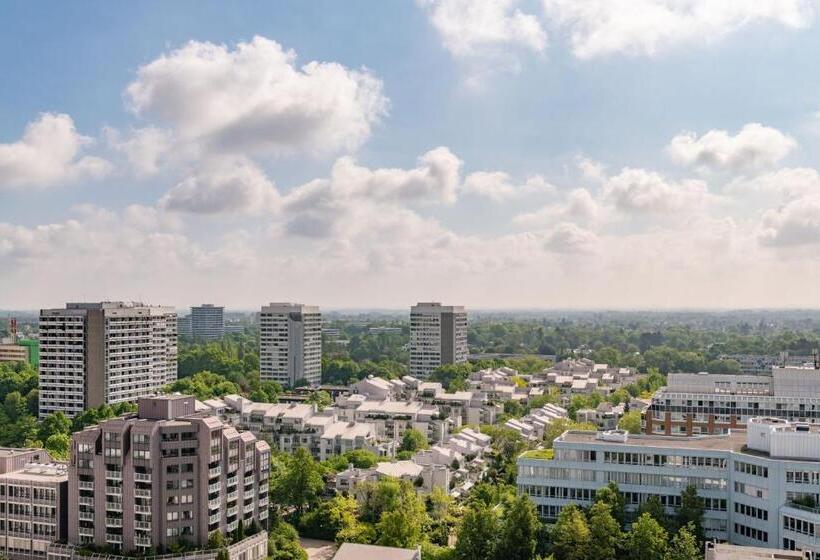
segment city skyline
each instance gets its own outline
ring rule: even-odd
[[[809,0],[731,4],[692,1],[689,11],[668,2],[592,2],[583,11],[570,2],[422,0],[395,5],[302,3],[226,5],[180,3],[158,10],[149,2],[113,11],[92,4],[78,8],[29,3],[2,7],[0,62],[16,84],[0,92],[0,307],[37,308],[61,301],[137,299],[188,305],[217,298],[228,307],[251,309],[276,294],[330,308],[403,308],[410,301],[457,301],[471,308],[672,308],[819,307],[820,299],[811,289],[820,278],[820,268],[812,258],[820,241],[820,77],[813,54],[820,49],[817,4]]]

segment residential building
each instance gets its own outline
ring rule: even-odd
[[[318,307],[292,303],[273,303],[262,307],[260,317],[260,375],[262,380],[275,381],[285,386],[292,387],[301,382],[316,384],[321,383],[322,325],[321,313]]]
[[[0,448],[0,554],[11,560],[28,560],[46,557],[49,545],[53,542],[66,539],[67,534],[67,489],[68,483],[67,464],[55,462],[43,449],[22,449]]]
[[[413,460],[404,460],[391,462],[380,462],[370,468],[361,468],[351,467],[344,471],[336,474],[335,482],[337,491],[356,495],[356,487],[365,482],[373,482],[387,478],[394,478],[407,481],[415,486],[418,492],[429,493],[436,487],[448,493],[452,474],[449,466],[434,464],[422,465]]]
[[[247,527],[255,522],[265,527],[268,514],[269,445],[249,432],[240,432],[213,416],[195,412],[195,400],[192,396],[164,395],[139,399],[138,413],[104,421],[74,434],[72,440],[68,493],[68,543],[74,545],[105,545],[117,550],[145,553],[150,550],[165,551],[170,546],[184,541],[195,546],[205,546],[211,532],[236,532],[241,522]]]
[[[531,497],[544,518],[555,519],[564,506],[575,503],[585,507],[591,504],[596,490],[612,482],[617,482],[631,516],[651,496],[657,496],[670,515],[680,506],[680,493],[690,485],[694,485],[705,506],[703,524],[706,537],[738,545],[818,552],[820,548],[815,532],[820,523],[820,509],[816,508],[820,483],[820,427],[773,418],[755,418],[748,421],[746,430],[730,430],[729,434],[685,437],[654,435],[631,435],[619,430],[600,432],[567,431],[553,442],[554,460],[543,459],[536,453],[524,453],[518,460],[518,489]]]
[[[85,409],[108,404],[128,401],[133,402],[142,396],[153,394],[177,378],[177,331],[176,314],[172,308],[146,305],[139,303],[103,302],[99,303],[68,303],[65,309],[43,309],[40,313],[39,329],[40,345],[39,392],[39,411],[41,419],[52,412],[62,411],[71,418]]]
[[[710,541],[704,544],[706,548],[704,560],[813,560],[813,555],[808,551],[804,552],[800,551],[789,551],[781,549],[776,549],[734,545]]]
[[[29,361],[29,351],[27,347],[14,343],[2,343],[0,346],[0,362],[25,362]]]
[[[408,549],[353,543],[343,543],[334,556],[332,560],[422,560],[421,549]]]
[[[445,364],[466,362],[468,354],[467,337],[467,314],[463,306],[445,306],[437,302],[423,302],[411,307],[410,324],[410,376],[425,378],[437,368]]]
[[[732,360],[740,363],[740,373],[747,375],[770,375],[773,367],[796,366],[814,365],[814,357],[810,355],[793,355],[788,352],[781,352],[777,355],[747,354],[723,354],[717,357],[722,360]]]
[[[368,450],[380,456],[394,457],[399,442],[378,435],[375,424],[338,419],[335,409],[330,408],[321,413],[314,404],[280,403],[256,403],[237,395],[226,395],[219,401],[205,401],[217,413],[221,404],[228,407],[223,413],[230,423],[242,429],[246,429],[266,440],[283,452],[292,452],[299,447],[307,449],[317,460],[324,461],[332,456],[358,449]]]
[[[755,416],[766,416],[801,422],[816,423],[820,420],[820,371],[812,367],[798,366],[773,367],[770,375],[711,374],[703,373],[672,373],[667,376],[667,386],[657,391],[643,417],[644,432],[652,434],[681,435],[714,434],[724,433],[730,429],[744,426],[748,419]]]
[[[267,560],[268,532],[260,531],[253,535],[227,545],[222,549],[215,548],[181,552],[176,554],[166,554],[159,556],[145,556],[144,558],[152,560],[200,560]],[[58,543],[53,543],[49,546],[46,560],[89,560],[89,558],[95,558],[107,560],[132,560],[136,557],[132,554],[122,555],[113,554],[109,551],[102,553],[89,553],[87,547]],[[223,550],[227,553],[224,557]]]
[[[356,394],[348,396],[341,395],[337,398],[333,407],[339,420],[370,423],[375,426],[377,437],[400,441],[407,430],[413,428],[423,433],[427,438],[429,442],[436,442],[445,441],[449,434],[450,422],[441,415],[438,407],[418,401],[369,400],[363,395]]]
[[[191,331],[193,338],[198,340],[209,341],[221,340],[225,334],[224,307],[218,306],[211,304],[203,304],[203,305],[191,307],[191,312],[190,316],[191,324]]]

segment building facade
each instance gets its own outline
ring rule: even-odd
[[[41,418],[53,412],[62,411],[71,418],[85,409],[119,402],[136,401],[139,397],[155,393],[163,386],[177,379],[177,334],[176,314],[171,307],[151,306],[137,303],[103,302],[99,303],[68,303],[65,309],[43,309],[40,313],[39,413]]]
[[[680,494],[689,484],[696,487],[705,507],[703,523],[706,537],[739,545],[819,552],[820,544],[816,539],[820,525],[820,510],[816,506],[820,489],[820,432],[817,427],[773,418],[751,418],[746,430],[732,430],[729,434],[689,437],[676,437],[653,435],[629,435],[624,431],[596,432],[568,431],[554,441],[554,461],[525,453],[518,460],[518,490],[533,499],[541,516],[553,520],[567,504],[591,505],[596,490],[612,482],[617,483],[626,503],[628,512],[632,514],[651,496],[657,496],[671,515],[680,504]]]
[[[466,362],[468,354],[467,337],[467,314],[463,306],[445,306],[436,302],[423,302],[411,307],[410,324],[410,376],[426,379],[436,368],[446,364]]]
[[[208,341],[221,340],[225,334],[224,307],[208,304],[204,304],[200,306],[191,307],[191,312],[190,316],[191,324],[191,333],[194,338],[199,340]]]
[[[767,416],[793,421],[813,423],[820,422],[820,371],[812,367],[798,366],[774,367],[769,375],[747,375],[692,373],[673,373],[668,375],[667,386],[657,391],[643,417],[643,430],[649,434],[682,435],[715,434],[726,433],[729,429],[743,427],[749,418],[757,416]]]
[[[79,546],[94,544],[128,552],[165,551],[170,545],[184,541],[195,546],[205,546],[211,532],[235,532],[241,522],[248,527],[255,522],[266,527],[268,515],[268,485],[270,446],[248,432],[240,432],[224,424],[216,417],[195,413],[195,399],[190,396],[166,395],[140,399],[138,414],[108,420],[73,434],[68,489],[68,543]]]
[[[66,539],[67,534],[67,489],[68,483],[67,466],[63,463],[56,463],[43,449],[19,449],[1,448],[0,453],[0,553],[10,560],[22,560],[45,559],[49,545],[53,542]]]
[[[8,362],[12,363],[19,362],[25,362],[29,361],[29,351],[27,347],[14,343],[0,343],[0,362]]]
[[[260,375],[262,380],[274,381],[291,388],[300,382],[315,384],[321,383],[322,327],[321,313],[318,307],[292,303],[273,303],[262,307],[260,317]]]

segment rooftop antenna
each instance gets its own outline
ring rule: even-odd
[[[815,371],[816,370],[820,370],[820,357],[818,354],[818,348],[817,350],[816,348],[812,350],[813,363]]]
[[[13,317],[9,319],[9,333],[12,344],[17,344],[18,340],[18,336],[17,319]]]

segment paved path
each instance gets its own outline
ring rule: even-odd
[[[309,560],[331,560],[337,549],[335,542],[304,538],[300,537],[300,545],[307,553]]]

